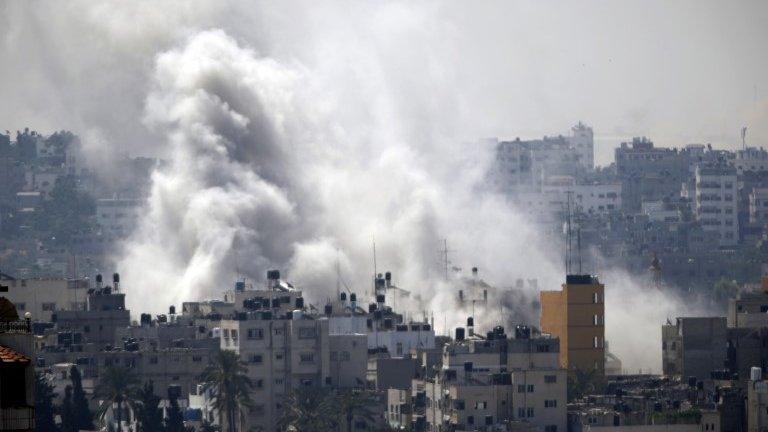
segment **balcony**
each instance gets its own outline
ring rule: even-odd
[[[0,431],[31,431],[35,429],[34,418],[34,407],[9,407],[7,408],[0,408]]]

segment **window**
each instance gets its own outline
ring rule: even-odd
[[[467,423],[470,425],[474,425],[474,416],[468,416],[467,419]]]
[[[232,329],[231,332],[231,336],[234,342],[237,342],[238,338],[238,331],[236,329]]]
[[[475,409],[487,409],[487,402],[485,401],[481,402],[476,402],[475,405]]]
[[[299,339],[311,339],[316,337],[316,329],[313,327],[304,327],[299,329]]]
[[[533,418],[534,416],[534,408],[532,407],[528,407],[530,408],[527,408],[526,416],[529,418]]]
[[[600,338],[597,336],[596,335],[593,339],[593,347],[596,348],[600,348]]]
[[[602,325],[602,318],[600,315],[596,314],[593,317],[593,323],[595,326],[599,326]]]
[[[202,361],[202,357],[200,356],[193,356],[192,358],[193,362],[200,362]]]
[[[251,354],[249,357],[249,363],[256,364],[260,364],[263,362],[263,358],[262,355],[256,354]]]
[[[545,428],[545,432],[557,432],[557,425],[546,425]]]
[[[557,381],[557,376],[555,375],[546,375],[544,378],[544,382],[547,383],[556,383]]]
[[[598,304],[601,302],[600,295],[598,292],[594,292],[596,293],[593,293],[593,302],[594,304]]]
[[[517,386],[517,392],[520,393],[525,393],[526,386],[521,384]]]
[[[545,400],[544,403],[545,408],[556,408],[557,406],[557,400]]]
[[[19,311],[24,311],[25,309],[25,303],[16,303],[16,309]]]
[[[284,334],[283,328],[275,328],[274,333],[276,336],[280,336]]]
[[[314,353],[301,353],[300,356],[300,362],[303,363],[314,363]]]
[[[333,361],[337,361],[338,359],[338,352],[336,351],[331,351],[330,354],[330,360]]]
[[[401,342],[398,342],[396,345],[396,355],[401,356],[403,353],[403,346]]]
[[[253,340],[253,339],[260,340],[264,338],[264,330],[259,328],[252,328],[247,330],[247,338]]]
[[[527,387],[528,394],[529,393],[533,393],[534,391],[534,386],[533,384],[529,384]]]
[[[491,416],[486,416],[485,419],[485,425],[487,425],[489,426],[493,424],[493,417]]]
[[[279,352],[275,354],[275,359],[279,361],[283,360],[284,355],[283,354],[282,352]]]
[[[520,407],[519,409],[518,407],[518,417],[521,418],[525,418],[526,416],[525,408]]]
[[[341,354],[341,361],[350,361],[350,353],[347,351],[342,351]]]
[[[261,389],[259,388],[263,388],[263,379],[257,379],[255,383],[255,387]]]
[[[283,386],[283,380],[282,378],[278,378],[276,379],[275,380],[275,385],[278,386]]]
[[[45,311],[55,311],[56,309],[56,303],[51,303],[42,303],[42,310]]]
[[[223,336],[224,338],[228,338],[230,337],[230,333],[229,329],[223,329]]]

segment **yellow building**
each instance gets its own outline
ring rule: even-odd
[[[605,371],[604,324],[604,285],[600,283],[596,277],[588,275],[568,275],[560,291],[541,291],[541,331],[560,338],[560,363],[562,367],[571,370],[577,369],[585,371],[596,370],[599,376],[603,376]]]

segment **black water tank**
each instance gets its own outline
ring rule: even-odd
[[[120,281],[120,277],[119,273],[114,273],[113,276],[113,283],[119,283]]]
[[[393,322],[391,318],[385,318],[384,321],[384,328],[387,329],[392,329],[393,325]]]
[[[392,277],[392,276],[391,272],[387,271],[386,273],[385,271],[385,280],[390,281],[391,281]]]
[[[279,280],[280,278],[280,274],[279,270],[268,270],[267,273],[267,279],[270,280]]]
[[[385,303],[385,295],[381,294],[378,294],[376,297],[376,302],[379,303]]]
[[[366,322],[367,328],[373,328],[373,320],[371,319],[367,319]]]
[[[176,313],[176,309],[174,305],[171,305],[169,308],[169,314],[171,315],[175,315]]]
[[[96,282],[97,284],[101,284],[103,280],[103,278],[101,274],[97,274],[96,277]]]
[[[457,327],[455,331],[455,337],[456,341],[463,341],[465,338],[465,329],[461,327]]]
[[[341,292],[343,293],[340,293],[340,300],[342,301],[346,301],[347,299],[347,294],[345,292]]]
[[[474,321],[473,317],[468,317],[467,320],[467,327],[474,327]]]
[[[376,311],[377,309],[377,305],[375,303],[371,303],[370,305],[369,303],[369,313],[372,313]]]
[[[297,297],[295,301],[295,305],[297,309],[301,309],[304,308],[304,301],[303,297]]]
[[[350,301],[352,302],[356,302],[357,300],[357,298],[356,293],[351,293],[350,296]]]

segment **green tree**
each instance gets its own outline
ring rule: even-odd
[[[335,398],[323,389],[312,387],[302,387],[292,391],[285,400],[282,414],[278,422],[279,430],[284,431],[291,429],[303,432],[324,432],[334,430],[338,424],[338,414],[335,405]]]
[[[177,395],[173,392],[169,391],[168,397],[170,406],[168,410],[165,428],[165,432],[185,432],[185,429],[183,421],[183,415],[180,408]]]
[[[162,410],[159,406],[161,399],[154,392],[153,381],[146,382],[137,392],[135,408],[136,412],[136,419],[138,423],[138,432],[152,432],[161,431],[163,427],[163,415]]]
[[[37,373],[35,377],[35,422],[37,430],[57,432],[59,430],[55,423],[54,416],[54,412],[53,399],[55,395],[53,390],[53,386],[48,383],[42,374]]]
[[[247,374],[247,368],[234,351],[222,350],[217,352],[211,363],[201,374],[200,379],[204,384],[203,389],[212,393],[214,408],[218,410],[220,419],[225,421],[226,431],[231,432],[236,432],[244,417],[244,409],[252,407],[252,401],[250,397],[250,391],[253,385]]]
[[[95,429],[93,422],[93,417],[89,407],[85,393],[82,386],[82,378],[79,370],[76,366],[72,366],[70,370],[70,377],[72,384],[72,406],[76,430],[91,430]]]
[[[66,386],[65,393],[61,408],[61,432],[78,432],[76,424],[76,419],[72,399],[72,386]]]
[[[105,369],[101,376],[98,384],[95,389],[93,399],[101,399],[102,403],[98,412],[98,418],[103,421],[110,409],[113,409],[116,421],[118,426],[122,424],[124,405],[133,406],[135,391],[138,385],[138,380],[128,367],[113,366]]]
[[[340,423],[344,424],[346,432],[352,432],[353,421],[356,417],[361,418],[370,423],[375,423],[376,412],[375,408],[378,403],[377,398],[369,391],[357,389],[341,389],[337,394],[334,402],[337,407],[341,419]]]
[[[568,378],[567,386],[568,400],[570,401],[584,397],[597,389],[596,381],[597,377],[596,369],[588,370],[574,369]]]

